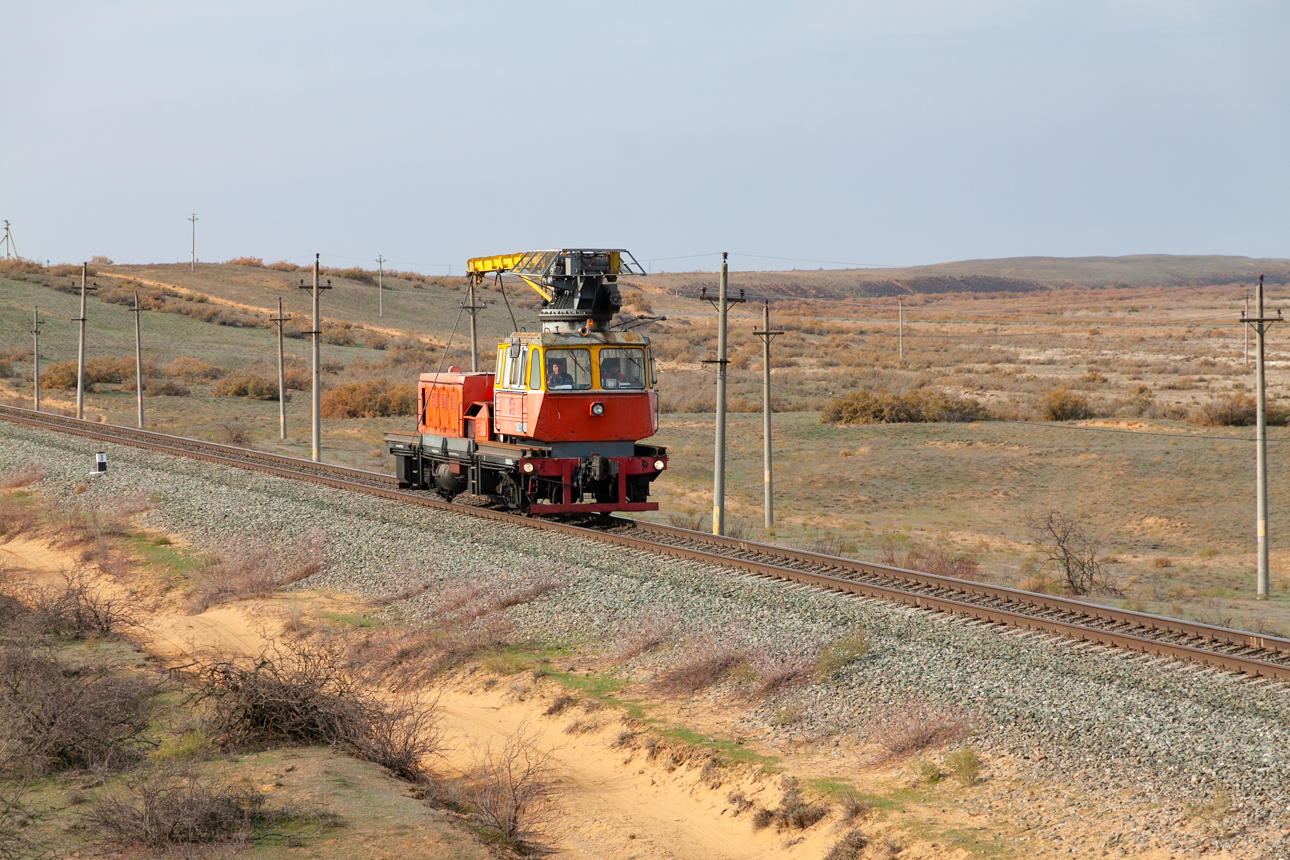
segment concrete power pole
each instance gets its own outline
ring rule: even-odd
[[[276,324],[278,348],[277,353],[278,381],[279,398],[280,440],[285,442],[286,436],[286,415],[285,402],[286,398],[283,341],[283,324],[291,318],[283,314],[281,296],[277,298],[278,309],[277,317],[271,317],[270,321]]]
[[[1273,317],[1264,316],[1263,276],[1260,274],[1256,297],[1256,317],[1251,318],[1243,313],[1241,322],[1254,325],[1255,337],[1256,367],[1256,518],[1257,548],[1257,571],[1256,590],[1258,599],[1263,600],[1269,598],[1269,555],[1267,499],[1267,472],[1266,457],[1267,453],[1265,401],[1265,332],[1270,325],[1283,320],[1280,311]]]
[[[784,330],[770,330],[769,301],[764,302],[763,315],[763,330],[754,330],[754,335],[763,339],[763,432],[764,462],[764,522],[767,532],[773,534],[774,515],[773,510],[772,425],[771,386],[771,342],[775,336],[782,335]]]
[[[86,291],[96,289],[98,285],[87,286],[87,264],[83,264],[82,269],[80,291],[80,315],[78,319],[79,327],[77,376],[77,412],[76,416],[79,420],[84,418],[85,369],[86,323]]]
[[[718,376],[714,452],[714,493],[712,523],[713,535],[723,535],[725,530],[725,447],[728,351],[727,324],[729,304],[745,302],[742,293],[738,299],[731,299],[728,295],[728,253],[723,251],[718,290],[719,294],[714,304],[718,313],[718,356],[716,360],[703,362],[716,364]],[[701,300],[712,301],[706,296],[706,286],[701,292]]]
[[[3,243],[5,258],[7,260],[16,258],[21,259],[16,250],[16,246],[13,240],[10,227],[10,222],[4,219],[4,234]]]
[[[468,304],[463,307],[470,313],[471,365],[472,372],[478,372],[478,352],[476,315],[478,310],[485,306],[476,304],[475,297],[475,278],[468,278]]]
[[[378,317],[383,317],[383,255],[377,257],[378,267]]]
[[[134,323],[136,346],[136,377],[137,399],[137,425],[140,430],[144,428],[144,406],[143,402],[144,392],[141,357],[141,342],[140,317],[141,311],[137,290],[134,294],[134,304],[132,310],[134,317]]]
[[[35,306],[33,316],[33,327],[32,332],[34,343],[33,372],[34,411],[40,412],[40,366],[39,329],[40,325],[38,307]]]
[[[190,255],[190,272],[195,272],[195,225],[198,218],[194,213],[189,219],[192,225],[192,241]]]
[[[320,254],[316,254],[312,277],[312,311],[313,329],[310,333],[312,337],[312,393],[311,402],[312,406],[311,437],[312,461],[320,462],[321,428],[320,408],[321,400],[320,355],[320,340],[321,328],[319,294],[321,290],[331,288],[329,278],[326,287],[319,284],[320,266]],[[299,287],[309,289],[302,280]]]

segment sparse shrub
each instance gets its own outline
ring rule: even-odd
[[[801,654],[775,659],[762,659],[756,669],[756,682],[754,688],[754,696],[761,698],[771,698],[787,689],[812,681],[814,668],[813,661]]]
[[[415,412],[416,394],[411,386],[390,382],[384,378],[373,381],[348,383],[326,390],[321,397],[321,415],[325,418],[363,418],[411,415]]]
[[[1117,593],[1103,567],[1098,543],[1090,536],[1082,522],[1072,516],[1050,508],[1041,515],[1031,515],[1028,526],[1035,543],[1057,569],[1061,587],[1075,594],[1084,594],[1096,591],[1111,594]]]
[[[829,852],[824,856],[824,860],[858,860],[860,853],[868,845],[868,841],[859,830],[851,830],[830,848]]]
[[[919,779],[933,785],[938,784],[944,775],[939,766],[931,760],[919,758],[912,763],[912,769],[917,775]]]
[[[820,532],[812,535],[808,538],[794,542],[798,547],[807,551],[835,557],[845,557],[847,552],[847,543],[843,537],[834,533]]]
[[[560,714],[565,710],[577,704],[577,698],[567,694],[560,696],[552,702],[552,704],[544,711],[544,715],[549,716]]]
[[[850,822],[867,815],[873,808],[873,804],[851,788],[843,788],[835,793],[833,800],[837,804],[842,822]]]
[[[616,657],[620,661],[627,661],[653,650],[666,641],[676,627],[676,622],[668,617],[654,614],[650,614],[635,621],[622,634],[623,647]]]
[[[216,396],[241,397],[257,400],[277,400],[279,394],[277,380],[249,372],[242,372],[226,376],[219,380],[212,392]],[[323,416],[327,417],[324,409]]]
[[[1040,400],[1038,405],[1041,416],[1046,420],[1055,421],[1063,421],[1084,420],[1093,418],[1097,415],[1085,399],[1064,388],[1059,387],[1048,393]]]
[[[727,801],[731,803],[734,810],[731,816],[737,816],[752,808],[754,804],[742,791],[732,790],[727,796]]]
[[[825,680],[844,667],[860,660],[868,653],[870,646],[863,630],[856,631],[825,644],[820,650],[814,662],[813,677],[817,682]]]
[[[221,378],[226,373],[224,369],[192,358],[180,356],[174,359],[163,371],[164,375],[181,379],[190,384],[196,384],[210,382]]]
[[[25,646],[11,645],[0,648],[0,746],[9,751],[6,767],[24,774],[41,774],[73,769],[115,770],[139,761],[156,686],[136,677],[115,674],[104,668],[67,666],[51,656]]]
[[[966,725],[962,720],[926,703],[911,701],[903,707],[893,709],[870,725],[870,735],[892,755],[905,755],[953,741],[966,732]]]
[[[214,440],[223,444],[235,446],[246,446],[251,443],[252,437],[250,429],[239,421],[228,421],[218,422],[212,426],[211,433]]]
[[[99,266],[107,266],[114,265],[113,261],[105,255],[95,255],[88,261],[90,265]]]
[[[939,390],[918,388],[901,395],[880,391],[857,391],[829,401],[821,416],[821,423],[846,424],[945,422],[978,421],[989,418],[988,410],[975,399],[958,397]]]
[[[129,602],[113,596],[93,585],[86,571],[80,568],[61,573],[63,581],[61,586],[35,589],[31,592],[32,622],[37,630],[45,634],[75,639],[91,636],[111,637],[138,624]]]
[[[672,527],[687,529],[693,531],[705,531],[705,524],[707,520],[707,516],[701,512],[693,512],[689,513],[670,513],[668,516],[668,522]]]
[[[32,461],[26,461],[14,465],[7,469],[0,477],[0,489],[14,489],[29,486],[43,479],[46,473],[44,467]]]
[[[720,682],[729,676],[734,669],[746,663],[746,657],[735,649],[708,642],[698,644],[679,662],[655,679],[654,686],[662,692],[673,694],[692,694]]]
[[[200,780],[189,769],[167,766],[144,771],[123,782],[118,790],[97,801],[85,817],[97,830],[125,846],[142,846],[157,850],[180,845],[243,841],[249,838],[254,827],[265,819],[265,797],[258,791],[249,787],[213,786]]]
[[[227,261],[227,265],[234,265],[250,267],[263,267],[263,262],[262,258],[250,256],[244,256],[231,259]]]
[[[487,832],[508,848],[528,853],[538,850],[547,838],[554,809],[551,799],[552,768],[549,755],[541,752],[522,729],[512,735],[500,749],[489,746],[484,749],[475,768],[464,785],[462,795],[468,807]]]
[[[1172,567],[1174,562],[1171,558],[1164,556],[1160,556],[1152,558],[1152,568],[1161,569]]]
[[[292,272],[303,270],[304,267],[285,261],[279,261],[269,264],[266,268],[277,271]]]
[[[981,760],[974,750],[970,748],[962,748],[951,753],[944,761],[945,770],[947,774],[965,786],[969,787],[976,784],[979,779],[981,767]]]
[[[69,362],[52,362],[41,369],[40,381],[43,388],[58,390],[75,390],[77,386],[77,364],[74,360]],[[87,383],[87,390],[94,390]]]
[[[150,396],[172,396],[185,397],[190,395],[190,389],[182,383],[171,380],[164,380],[159,382],[145,383],[145,393]]]
[[[293,547],[273,550],[256,546],[232,548],[219,557],[211,559],[193,574],[193,587],[188,595],[190,613],[197,614],[223,601],[263,596],[285,586],[305,579],[321,570],[324,564],[325,550],[320,537]]]
[[[762,829],[773,824],[778,831],[793,829],[804,830],[814,825],[828,814],[828,807],[824,804],[807,802],[802,796],[796,780],[786,778],[784,793],[776,809],[759,809],[753,820],[754,829]]]
[[[196,680],[200,700],[208,707],[208,732],[219,744],[235,748],[253,748],[284,743],[327,744],[356,757],[382,765],[398,777],[413,782],[425,781],[424,759],[438,750],[441,740],[435,705],[424,706],[411,701],[388,704],[356,681],[337,650],[325,646],[307,647],[301,643],[266,649],[254,657],[209,662],[198,668]]]

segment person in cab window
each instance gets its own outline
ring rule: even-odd
[[[620,361],[616,358],[610,358],[603,362],[601,370],[601,386],[606,389],[614,389],[619,387],[625,381],[620,369]]]
[[[573,384],[573,380],[571,376],[565,372],[565,364],[563,360],[559,360],[551,362],[548,368],[548,384],[550,388],[572,388]]]

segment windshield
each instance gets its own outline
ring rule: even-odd
[[[547,390],[585,390],[591,388],[591,363],[590,350],[583,348],[563,348],[545,350],[545,364],[547,372]]]
[[[604,347],[599,352],[600,387],[604,389],[644,389],[646,377],[645,362],[645,350],[636,348],[616,348]]]

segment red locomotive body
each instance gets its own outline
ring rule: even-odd
[[[496,373],[459,371],[421,374],[418,395],[418,433],[386,435],[401,487],[434,488],[450,498],[463,494],[487,498],[512,508],[542,515],[657,510],[657,504],[647,501],[650,483],[666,468],[666,450],[639,442],[657,432],[657,404],[648,339],[636,333],[609,331],[608,322],[619,304],[612,284],[620,271],[633,271],[622,262],[623,251],[564,250],[471,260],[469,269],[474,276],[487,271],[517,273],[543,295],[542,333],[516,333],[498,347]],[[526,274],[540,277],[547,293]]]

